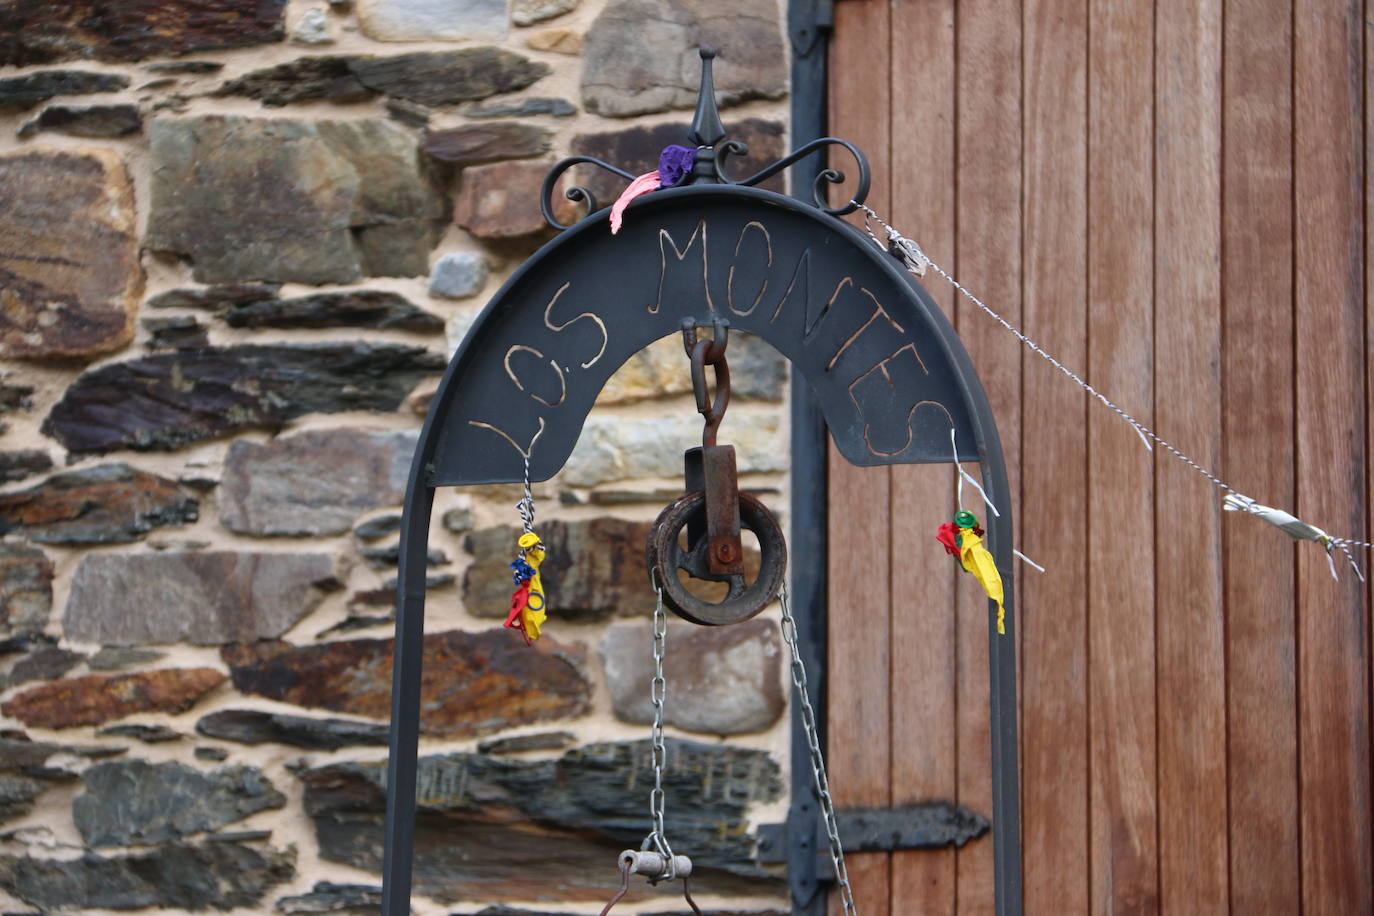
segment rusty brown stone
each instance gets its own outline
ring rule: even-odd
[[[528,648],[516,633],[498,628],[477,634],[452,630],[425,636],[424,673],[420,689],[421,729],[425,734],[457,738],[485,734],[514,726],[574,716],[586,711],[592,688],[577,668],[582,659],[581,651],[543,639]],[[260,642],[224,648],[221,653],[238,690],[286,703],[381,719],[391,716],[391,639],[353,639],[310,646],[294,646],[284,642]]]
[[[33,727],[59,729],[87,725],[98,725],[138,713],[184,711],[225,680],[225,674],[210,668],[168,669],[120,675],[91,675],[43,684],[21,692],[0,706],[0,711]]]
[[[537,162],[504,162],[466,168],[463,172],[455,210],[456,222],[480,238],[494,240],[524,238],[544,232],[548,228],[541,214],[539,202],[543,182],[550,166]]]
[[[121,0],[116,4],[97,0],[46,0],[40,4],[23,0],[0,0],[0,66],[37,64],[78,58],[108,61],[134,61],[158,54],[172,55],[282,41],[285,36],[282,19],[287,0]]]
[[[55,475],[27,490],[0,495],[0,535],[18,531],[34,542],[57,544],[87,544],[133,542],[157,526],[187,524],[198,517],[198,502],[174,481],[117,462]]]
[[[143,290],[144,276],[139,257],[133,187],[119,156],[109,150],[33,150],[0,156],[0,263],[0,357],[87,357],[121,348],[133,340],[135,311]]]
[[[488,123],[464,126],[429,132],[425,135],[423,150],[428,156],[442,162],[461,165],[537,156],[549,150],[551,131],[537,126],[515,121],[495,121]]]

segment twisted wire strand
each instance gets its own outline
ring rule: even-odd
[[[955,290],[1014,336],[1030,351],[1045,360],[1133,428],[1147,448],[1152,451],[1154,442],[1209,481],[1218,490],[1244,497],[1250,503],[1254,502],[1149,428],[1100,392],[972,293],[924,253],[916,243],[899,232],[870,207],[856,201],[856,205],[864,215],[864,230],[874,244],[883,250],[896,252],[909,272],[922,277],[928,269],[933,270],[951,285]],[[1332,550],[1338,549],[1344,554],[1358,577],[1364,582],[1364,577],[1351,548],[1374,549],[1374,543],[1358,539],[1333,536],[1321,531],[1323,538],[1316,541],[1327,551],[1329,561]],[[870,220],[875,221],[883,228],[890,244],[886,245],[874,233]],[[1334,560],[1331,570],[1335,576]]]

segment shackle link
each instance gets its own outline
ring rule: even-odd
[[[730,322],[717,317],[711,320],[713,336],[710,340],[698,337],[698,329],[693,319],[684,319],[683,326],[684,348],[691,361],[691,375],[697,408],[705,420],[702,442],[704,446],[715,446],[718,429],[728,406],[731,394],[730,374],[726,356]],[[705,368],[709,365],[714,371],[716,394],[711,396],[706,380]]]

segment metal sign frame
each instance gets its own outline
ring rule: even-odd
[[[434,497],[437,487],[522,481],[549,479],[565,464],[597,395],[615,370],[643,347],[688,325],[708,326],[719,318],[768,342],[791,362],[794,377],[808,386],[842,456],[859,465],[951,462],[950,429],[956,430],[960,461],[978,461],[985,490],[1003,514],[988,520],[988,544],[1005,580],[1005,635],[997,634],[995,604],[988,611],[993,783],[993,835],[998,914],[1019,914],[1021,897],[1016,722],[1011,500],[996,424],[966,350],[934,301],[894,257],[838,217],[857,206],[827,207],[823,187],[844,180],[831,168],[819,172],[812,204],[752,186],[831,145],[851,152],[858,171],[857,202],[867,194],[868,166],[861,152],[842,140],[823,138],[741,182],[727,179],[723,163],[744,146],[726,139],[716,110],[708,52],[703,52],[703,83],[690,140],[697,148],[696,167],[683,186],[656,191],[629,206],[621,234],[610,234],[607,215],[584,188],[565,192],[595,212],[568,228],[553,220],[551,198],[565,170],[580,163],[628,173],[583,156],[556,165],[545,184],[544,213],[562,232],[516,270],[485,308],[447,366],[419,436],[404,504],[400,549],[384,864],[383,915],[404,916],[409,912],[413,860],[427,546]],[[815,889],[814,875],[808,888],[793,881],[794,905],[802,908]],[[801,816],[810,798],[793,798],[794,816]]]

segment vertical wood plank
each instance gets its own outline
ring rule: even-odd
[[[908,545],[892,568],[893,734],[892,788],[894,805],[957,797],[956,685],[954,565],[933,540],[934,530],[953,513],[951,471],[948,465],[910,465],[891,468],[892,543]],[[892,144],[892,221],[915,236],[927,254],[954,270],[955,182],[954,0],[936,0],[919,4],[901,3],[892,6],[892,45],[905,51],[892,58],[892,136],[919,140]],[[956,902],[955,851],[948,848],[897,852],[892,857],[892,913],[953,914]],[[948,315],[953,316],[951,287],[938,280],[926,286]]]
[[[1025,358],[1022,475],[1025,510],[1021,515],[1024,550],[1047,568],[1047,574],[1023,576],[1019,622],[1022,638],[1023,851],[1026,913],[1046,916],[1088,913],[1087,601],[1087,454],[1085,397],[1042,360]],[[1087,365],[1087,341],[1085,272],[1087,227],[1087,0],[1026,0],[1024,10],[1025,156],[1024,319],[1026,332],[1071,366]]]
[[[827,759],[836,806],[886,807],[891,804],[890,583],[891,558],[889,536],[890,474],[887,468],[856,468],[840,457],[832,442],[829,461],[828,712]],[[867,152],[874,167],[871,205],[883,212],[890,208],[890,25],[888,0],[848,0],[835,6],[835,37],[831,51],[831,132],[849,138]],[[846,857],[856,904],[861,911],[883,916],[890,914],[890,856],[884,852]],[[839,913],[839,894],[831,894],[830,912]]]
[[[959,276],[1015,325],[1021,323],[1021,59],[1020,0],[966,0],[957,7],[957,245],[956,254]],[[987,611],[986,595],[971,577],[960,576],[956,615],[958,696],[958,802],[976,810],[992,810]],[[1020,344],[968,302],[958,298],[956,325],[989,397],[1005,454],[1012,493],[1019,492],[1021,379]],[[994,904],[993,846],[989,838],[960,849],[957,856],[957,900],[960,914],[992,913]],[[985,520],[989,513],[973,493],[967,493],[965,507]],[[1019,519],[1016,504],[1009,507]]]
[[[1290,0],[1225,0],[1223,219],[1225,478],[1240,491],[1279,506],[1295,506],[1293,372],[1292,225],[1292,33]],[[1295,570],[1295,546],[1254,520],[1228,513],[1223,519],[1227,621],[1227,698],[1230,891],[1232,913],[1299,912]]]
[[[1091,911],[1096,912],[1152,912],[1158,909],[1154,614],[1153,488],[1151,460],[1134,431],[1095,404],[1089,415],[1089,525],[1090,667]],[[1123,0],[1090,0],[1088,220],[1089,381],[1146,424],[1152,423],[1152,339],[1153,5]]]
[[[1158,433],[1208,468],[1220,467],[1222,427],[1220,243],[1221,209],[1221,0],[1157,0],[1156,11],[1155,148],[1156,152],[1155,273],[1155,410]],[[1220,524],[1217,508],[1222,492],[1173,456],[1159,450],[1155,456],[1156,479],[1157,623],[1159,748],[1159,832],[1160,906],[1168,913],[1226,913],[1228,906],[1226,678]]]
[[[1299,514],[1334,533],[1364,530],[1364,358],[1362,91],[1364,77],[1362,4],[1355,0],[1336,3],[1297,0],[1294,14],[1296,386]],[[1333,582],[1318,551],[1300,551],[1298,569],[1298,661],[1301,878],[1305,913],[1354,913],[1374,910],[1374,890],[1371,886],[1368,652],[1364,591],[1350,573]]]

